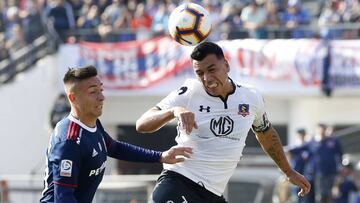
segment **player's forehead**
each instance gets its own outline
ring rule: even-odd
[[[192,61],[193,65],[193,67],[195,70],[198,69],[208,69],[206,68],[213,66],[211,65],[216,65],[219,61],[219,60],[215,54],[208,54],[204,59],[200,61],[194,60]]]
[[[78,83],[78,87],[82,89],[96,88],[101,87],[102,87],[103,84],[98,76],[93,76],[95,77],[91,77],[83,80]]]

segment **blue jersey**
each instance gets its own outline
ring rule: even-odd
[[[122,160],[141,162],[159,162],[161,152],[145,149],[126,143],[113,140],[104,130],[99,120],[97,120],[96,127],[90,128],[85,125],[75,118],[70,115],[57,124],[52,134],[47,152],[47,165],[46,169],[45,186],[40,203],[62,202],[73,203],[91,203],[97,188],[103,177],[106,166],[107,155],[108,156]]]
[[[321,176],[323,176],[336,175],[341,164],[343,154],[341,145],[338,139],[334,137],[327,137],[325,138],[319,142],[312,142],[312,147],[314,151],[314,162],[316,171],[316,175]]]

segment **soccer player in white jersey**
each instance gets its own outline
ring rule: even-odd
[[[221,48],[217,44],[210,42],[204,42],[196,46],[191,55],[193,68],[197,79],[188,79],[180,89],[171,93],[160,102],[141,116],[137,121],[136,125],[137,131],[144,133],[156,131],[175,117],[178,121],[178,135],[175,140],[179,146],[193,147],[193,156],[180,163],[169,165],[164,163],[164,170],[158,180],[153,193],[153,202],[157,203],[172,202],[207,203],[226,202],[222,195],[229,180],[235,169],[242,154],[248,132],[250,128],[254,131],[259,142],[266,153],[271,157],[288,179],[292,183],[300,187],[299,195],[303,196],[310,191],[310,185],[306,178],[291,168],[286,158],[278,135],[266,116],[263,98],[256,90],[241,86],[231,79],[228,75],[230,68]]]

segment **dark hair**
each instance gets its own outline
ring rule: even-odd
[[[201,43],[195,47],[191,54],[191,58],[194,60],[199,61],[203,60],[207,55],[211,54],[215,54],[218,59],[223,59],[225,58],[222,50],[221,47],[216,44],[212,42],[203,42]]]
[[[69,68],[68,70],[65,74],[63,80],[64,84],[71,83],[79,82],[79,81],[90,78],[96,76],[97,76],[97,70],[94,66],[90,65],[88,66],[87,66],[79,68]]]
[[[303,136],[307,135],[306,134],[306,130],[303,128],[299,128],[298,130],[297,128],[297,133]]]

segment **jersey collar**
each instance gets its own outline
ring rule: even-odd
[[[76,123],[82,127],[83,128],[90,132],[94,133],[94,131],[95,133],[97,129],[96,125],[94,128],[91,128],[87,126],[79,120],[72,115],[70,113],[68,117],[69,119],[70,120]]]

